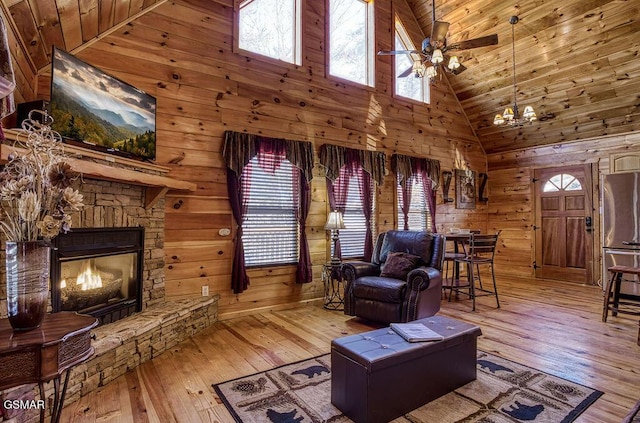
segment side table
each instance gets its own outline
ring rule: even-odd
[[[39,328],[24,332],[13,331],[7,319],[0,319],[0,390],[31,383],[38,383],[41,400],[44,400],[44,382],[54,382],[54,394],[51,415],[51,422],[55,423],[59,421],[71,370],[75,366],[83,362],[93,355],[94,349],[91,344],[91,329],[99,324],[95,317],[70,312],[58,312],[60,313],[47,314]],[[44,422],[45,408],[40,408],[40,422]],[[62,390],[60,388],[61,377],[64,373],[64,380]]]
[[[323,265],[322,278],[324,286],[324,309],[342,311],[344,308],[342,265],[341,263],[334,263],[328,262]]]

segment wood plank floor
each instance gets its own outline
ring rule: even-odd
[[[330,352],[330,341],[334,338],[369,330],[373,327],[362,320],[347,317],[340,312],[326,310],[319,306],[307,306],[290,310],[270,312],[222,321],[65,408],[61,422],[185,422],[230,422],[234,421],[214,393],[212,384]],[[608,324],[601,322],[602,297],[599,288],[549,281],[501,279],[498,283],[502,308],[495,310],[495,298],[489,297],[479,298],[477,312],[471,312],[470,302],[466,300],[448,302],[443,300],[441,314],[479,325],[484,333],[479,339],[479,348],[603,391],[605,395],[578,418],[578,422],[619,422],[640,396],[640,348],[637,344],[638,319],[630,316],[610,317]]]

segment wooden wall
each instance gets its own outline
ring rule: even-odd
[[[592,163],[594,168],[594,250],[595,284],[600,276],[601,244],[599,200],[599,176],[609,173],[610,155],[633,152],[640,152],[640,133],[597,138],[577,142],[532,148],[510,152],[489,154],[487,158],[489,170],[489,185],[488,230],[502,229],[500,244],[496,259],[496,270],[502,274],[534,276],[533,264],[535,255],[534,247],[535,243],[533,227],[535,221],[534,210],[533,174],[535,169]]]
[[[249,270],[251,285],[244,293],[235,296],[229,289],[234,225],[227,197],[225,169],[221,155],[222,135],[225,130],[243,131],[290,139],[312,141],[317,148],[324,143],[440,159],[443,169],[469,168],[478,172],[486,172],[485,155],[446,79],[439,80],[432,89],[430,106],[393,97],[392,57],[376,57],[376,88],[365,87],[325,76],[325,10],[323,1],[304,1],[303,66],[297,66],[236,52],[232,48],[233,0],[179,0],[164,4],[80,52],[78,57],[157,97],[158,162],[172,167],[170,176],[197,183],[198,190],[191,195],[171,191],[166,197],[166,297],[198,296],[203,285],[208,285],[211,293],[220,293],[219,311],[222,318],[322,298],[321,266],[328,258],[328,237],[323,228],[327,213],[327,199],[324,177],[317,166],[312,180],[313,200],[307,227],[314,270],[314,283],[304,285],[296,284],[294,266],[267,267]],[[376,49],[390,49],[393,45],[393,12],[397,11],[418,46],[423,37],[404,0],[394,1],[376,1]],[[481,204],[474,210],[457,210],[452,203],[443,205],[439,190],[437,221],[439,230],[449,225],[486,229],[486,206]],[[377,192],[377,231],[396,227],[394,175],[390,173]],[[48,93],[48,76],[42,75],[37,86],[42,97]],[[232,228],[232,236],[220,236],[221,228]]]

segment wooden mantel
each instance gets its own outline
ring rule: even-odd
[[[130,159],[70,145],[64,143],[64,154],[69,157],[66,160],[73,170],[81,174],[86,178],[126,183],[145,187],[145,207],[150,208],[170,190],[195,191],[197,187],[195,183],[176,179],[163,175],[169,172],[169,168],[154,164]],[[19,138],[24,139],[20,134],[21,130],[4,129],[5,136],[9,143],[1,145],[0,163],[6,163],[11,152],[15,151],[19,153],[24,152],[22,148],[11,146],[11,142]],[[130,169],[111,166],[107,163],[97,163],[84,158],[99,159],[111,163],[117,163],[131,167]],[[142,169],[155,172],[160,174],[144,173]]]

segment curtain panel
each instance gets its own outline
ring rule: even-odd
[[[359,192],[364,214],[366,227],[364,245],[364,260],[370,260],[373,252],[373,235],[371,224],[373,209],[373,191],[371,187],[371,179],[379,186],[383,185],[386,169],[386,156],[383,152],[355,149],[329,144],[324,144],[319,148],[320,164],[324,167],[327,184],[328,197],[331,210],[337,210],[344,214],[349,178],[339,178],[341,169],[345,168],[349,175],[355,175],[359,169],[363,169],[362,176],[359,180]],[[341,258],[341,247],[339,239],[336,245],[336,255]]]
[[[423,158],[413,157],[400,154],[393,154],[391,158],[391,165],[392,169],[397,176],[398,182],[400,185],[403,198],[403,206],[402,211],[404,219],[404,229],[408,231],[408,215],[411,199],[410,190],[406,183],[411,176],[416,175],[422,178],[425,199],[428,203],[431,217],[431,231],[436,233],[436,190],[437,190],[440,172],[440,163],[438,160]]]
[[[300,186],[294,187],[298,194],[299,201],[297,215],[300,233],[299,259],[296,272],[298,284],[311,282],[312,278],[311,260],[306,233],[306,220],[309,212],[311,197],[309,190],[309,183],[313,176],[314,151],[312,143],[308,142],[272,138],[245,133],[226,131],[224,135],[223,149],[222,153],[227,168],[227,185],[232,213],[237,225],[237,237],[235,241],[231,287],[234,293],[238,294],[247,289],[250,281],[246,269],[242,239],[242,225],[246,211],[246,204],[248,192],[243,192],[241,181],[245,167],[258,154],[271,154],[284,157],[300,170]]]

